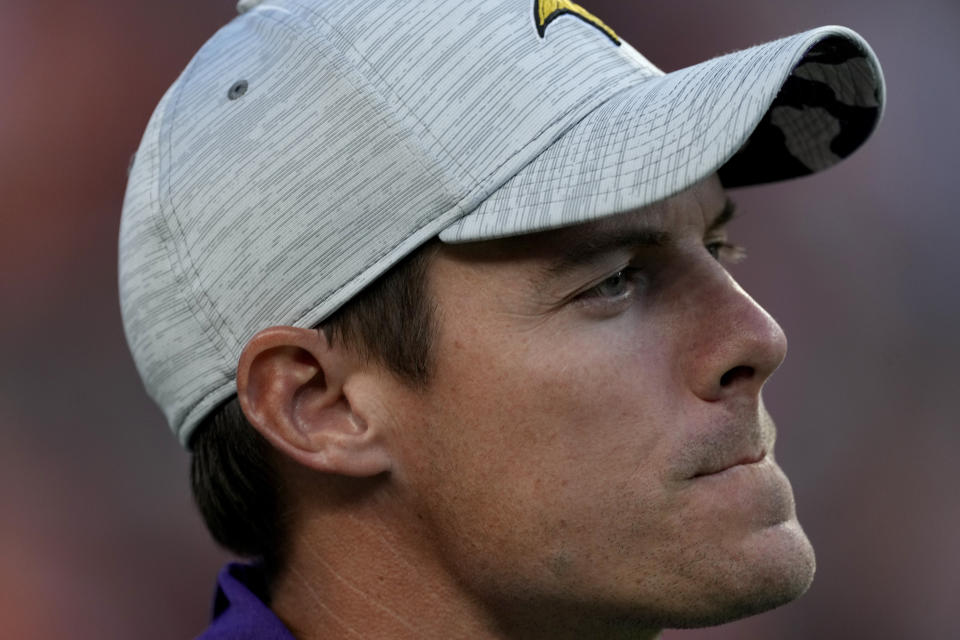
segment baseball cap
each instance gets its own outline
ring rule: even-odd
[[[726,188],[779,180],[819,172],[851,154],[873,132],[881,117],[885,91],[880,65],[868,44],[852,30],[833,26],[811,30],[665,74],[585,8],[565,0],[491,0],[470,3],[435,0],[241,0],[237,16],[206,42],[160,101],[149,122],[131,168],[122,214],[119,245],[119,289],[125,333],[144,385],[185,447],[200,420],[235,393],[236,364],[247,341],[260,329],[279,324],[313,328],[422,243],[439,236],[442,242],[476,241],[572,225],[648,205],[678,193],[717,171]]]

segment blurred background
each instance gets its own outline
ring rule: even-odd
[[[791,353],[766,390],[766,401],[779,425],[778,457],[793,481],[800,517],[818,553],[818,577],[807,596],[776,611],[714,629],[666,632],[665,639],[790,638],[958,638],[960,514],[956,471],[960,440],[956,415],[960,353],[960,240],[957,106],[960,102],[960,4],[953,0],[771,0],[656,2],[580,0],[665,71],[821,24],[838,23],[857,29],[872,44],[885,68],[890,99],[881,129],[859,153],[833,170],[811,178],[734,193],[743,215],[732,227],[732,238],[748,247],[751,256],[733,274],[785,326]],[[143,391],[123,338],[116,293],[116,238],[129,158],[158,99],[206,37],[235,14],[233,0],[88,0],[0,0],[0,417],[0,617],[5,638],[191,638],[206,626],[216,571],[229,558],[212,544],[192,506],[187,481],[188,459]]]

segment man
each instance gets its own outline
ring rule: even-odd
[[[243,1],[240,15],[205,45],[157,106],[132,167],[119,242],[121,298],[128,340],[148,390],[193,458],[192,479],[196,500],[215,539],[254,563],[231,565],[220,576],[213,621],[204,638],[653,638],[664,628],[715,624],[775,607],[801,595],[813,580],[814,554],[797,520],[790,485],[773,459],[775,428],[761,401],[761,387],[786,354],[780,326],[731,279],[721,263],[738,255],[725,232],[734,207],[723,189],[813,173],[849,155],[870,135],[882,115],[883,83],[878,62],[859,35],[839,27],[819,29],[664,75],[592,13],[570,2],[499,0],[481,3],[281,0],[271,4]]]

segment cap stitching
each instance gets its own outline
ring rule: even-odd
[[[346,49],[352,51],[362,62],[366,72],[379,80],[382,86],[386,88],[393,99],[393,103],[385,97],[378,87],[364,77],[364,79],[375,92],[382,102],[393,110],[392,104],[397,103],[403,106],[407,114],[412,117],[431,138],[444,153],[447,158],[475,183],[479,181],[474,175],[461,165],[457,158],[448,150],[432,131],[413,110],[408,107],[395,90],[383,77],[378,71],[338,28],[318,12],[300,2],[296,2],[304,11],[314,16],[325,25],[332,32],[336,34],[338,42],[332,42],[342,53],[346,53]],[[357,74],[363,76],[358,68]],[[418,150],[422,152],[426,150],[422,148]],[[467,185],[459,185],[463,187]]]
[[[315,48],[318,44],[309,29],[296,29],[284,21],[278,19],[263,11],[258,11],[257,17],[268,20],[301,37]],[[401,142],[409,151],[413,159],[425,172],[432,173],[431,168],[424,163],[423,158],[429,156],[426,149],[416,143],[416,137],[409,137]],[[353,68],[356,73],[379,99],[383,106],[390,110],[392,115],[396,116],[392,105],[377,88],[373,83],[363,76],[358,69]],[[310,8],[298,4],[305,11],[310,12],[318,17],[330,30],[335,32],[341,41],[345,39],[343,35],[320,15],[312,12]],[[442,173],[443,187],[451,194],[455,192],[451,188],[451,177],[446,173]],[[438,144],[456,165],[460,166],[438,140]],[[292,13],[288,13],[292,18],[308,24],[304,19]],[[435,139],[434,135],[427,129],[419,119],[415,117],[418,123]],[[343,48],[337,43],[331,43],[343,54]],[[456,181],[456,186],[466,190],[467,186]],[[464,170],[466,174],[476,181],[469,173]],[[369,67],[369,63],[364,59],[364,63]],[[395,102],[404,103],[398,98]]]
[[[180,272],[176,277],[185,286],[180,289],[181,296],[186,302],[192,316],[206,333],[213,336],[223,349],[217,351],[223,363],[228,363],[224,352],[229,350],[226,337],[222,334],[221,329],[225,329],[234,343],[239,344],[238,338],[231,332],[226,319],[222,314],[207,290],[189,248],[186,234],[181,224],[172,198],[170,169],[172,153],[172,124],[175,120],[184,88],[196,69],[200,54],[191,63],[178,81],[179,88],[169,107],[169,117],[163,118],[168,124],[159,132],[162,155],[167,158],[166,165],[168,169],[165,190],[165,198],[159,198],[160,210],[172,239],[175,235],[180,238],[180,243],[172,242],[173,263],[180,267]],[[182,295],[186,291],[200,293],[199,297],[206,301],[209,309],[197,301],[193,301],[192,296]],[[171,255],[171,247],[167,247],[167,254]],[[190,278],[191,274],[194,279],[192,284]]]

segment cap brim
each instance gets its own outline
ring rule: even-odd
[[[880,65],[870,47],[857,33],[843,27],[824,27],[710,60],[639,84],[603,102],[470,212],[439,234],[444,242],[466,242],[521,234],[567,226],[646,206],[684,190],[717,171],[726,187],[743,186],[805,175],[828,168],[851,153],[867,139],[881,119],[885,89]]]

